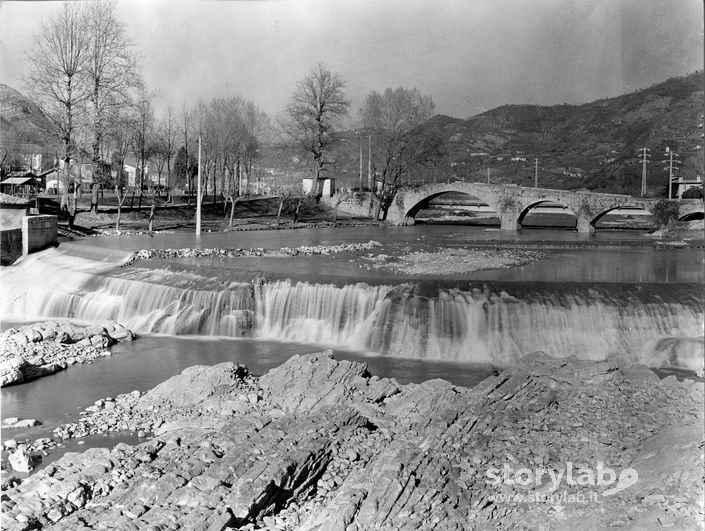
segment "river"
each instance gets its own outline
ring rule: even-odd
[[[2,270],[0,312],[4,325],[47,318],[69,318],[85,322],[113,318],[138,332],[140,340],[112,348],[113,356],[36,381],[2,390],[2,417],[40,418],[44,427],[13,434],[19,437],[43,437],[56,425],[76,418],[77,410],[104,396],[149,388],[190,365],[232,360],[244,363],[258,374],[296,354],[332,347],[341,358],[366,360],[374,374],[396,378],[402,383],[440,377],[461,385],[473,385],[496,369],[514,362],[524,354],[540,349],[552,355],[598,360],[614,354],[655,366],[690,368],[702,357],[704,254],[703,248],[656,249],[645,234],[603,231],[590,235],[564,231],[526,230],[511,233],[478,227],[419,226],[390,228],[370,227],[212,233],[197,238],[192,234],[87,238],[27,257],[20,265]],[[542,247],[542,259],[526,265],[445,275],[410,275],[375,267],[380,255],[393,258],[417,252],[476,247],[491,250],[507,246]],[[118,267],[130,252],[144,248],[259,248],[273,250],[289,247],[371,242],[381,243],[370,251],[324,256],[157,259]]]

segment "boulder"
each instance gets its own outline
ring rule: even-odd
[[[14,452],[10,453],[8,460],[13,470],[24,473],[28,473],[32,471],[34,467],[32,463],[33,461],[30,455],[27,454],[21,444]]]
[[[282,365],[271,370],[259,379],[259,384],[264,391],[265,399],[287,412],[303,411],[312,412],[342,403],[366,387],[367,368],[365,364],[335,360],[332,351],[328,350],[323,352],[301,356],[294,356]]]
[[[243,383],[243,379],[249,374],[245,368],[232,362],[226,362],[212,366],[193,366],[186,369],[180,374],[169,379],[148,392],[144,397],[145,401],[152,402],[167,402],[174,407],[183,407],[195,405],[217,394],[225,395],[237,388]]]

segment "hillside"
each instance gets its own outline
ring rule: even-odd
[[[456,168],[459,175],[471,178],[487,166],[494,172],[505,175],[518,184],[533,183],[535,158],[539,165],[539,178],[561,188],[585,187],[598,190],[634,192],[640,188],[641,166],[638,159],[639,150],[645,146],[651,150],[651,163],[647,169],[651,182],[650,193],[657,195],[666,175],[661,164],[667,146],[680,154],[684,175],[702,174],[702,140],[703,84],[702,71],[685,77],[670,79],[663,83],[630,94],[577,106],[570,105],[542,106],[516,105],[502,106],[461,122],[448,122],[443,128],[447,144],[447,159]]]
[[[683,176],[703,175],[702,135],[703,95],[703,73],[697,72],[684,77],[675,78],[633,93],[580,105],[537,106],[533,105],[505,105],[465,120],[439,115],[432,117],[423,127],[435,129],[444,139],[445,155],[435,168],[419,168],[412,177],[414,181],[455,178],[485,182],[489,168],[491,181],[534,185],[535,158],[539,160],[539,186],[571,189],[586,188],[595,190],[638,194],[641,184],[641,165],[638,158],[639,150],[644,147],[651,149],[651,162],[648,167],[648,195],[663,196],[667,175],[661,163],[667,145],[681,154]],[[336,163],[330,171],[346,186],[356,186],[358,181],[360,140],[353,132],[341,133],[341,141],[335,148]],[[310,161],[291,145],[262,149],[259,167],[294,175],[305,175]],[[365,172],[367,147],[363,147]]]
[[[1,155],[11,159],[26,153],[51,153],[52,142],[50,132],[53,128],[52,123],[36,104],[16,90],[4,84],[0,84],[0,147]]]

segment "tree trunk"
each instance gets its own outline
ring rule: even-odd
[[[376,198],[377,200],[374,212],[374,216],[373,220],[377,222],[378,221],[380,220],[380,213],[382,205],[382,202],[380,198]]]
[[[167,194],[166,199],[166,203],[170,203],[172,201],[171,186],[170,188],[171,182],[171,175],[170,162],[170,158],[168,158],[167,161],[167,169],[166,188]]]
[[[115,191],[117,202],[118,210],[116,224],[116,231],[119,231],[120,229],[121,213],[122,207],[127,196],[126,190],[121,196],[120,189],[117,185]]]
[[[277,227],[280,223],[280,219],[283,207],[285,201],[285,197],[283,195],[280,199],[277,216]]]
[[[231,203],[231,207],[229,223],[228,227],[232,228],[236,203],[239,202],[241,196],[238,196],[238,198],[234,200],[234,196],[231,196],[230,199]]]
[[[299,220],[300,209],[304,198],[304,196],[300,196],[298,200],[294,215],[293,223],[297,223]]]
[[[77,211],[78,191],[78,183],[74,183],[73,198],[69,199],[68,206],[68,212],[69,228],[74,228],[75,219]]]
[[[89,211],[94,209],[94,210],[97,215],[98,211],[98,184],[94,183],[92,186],[91,205],[91,207]]]
[[[154,220],[155,216],[156,202],[156,196],[155,191],[152,191],[151,196],[151,205],[148,226],[148,231],[151,232],[153,231]]]

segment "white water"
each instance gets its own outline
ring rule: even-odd
[[[283,341],[313,343],[371,351],[380,355],[506,365],[526,353],[540,350],[559,357],[574,355],[584,359],[602,359],[613,352],[656,365],[667,359],[673,365],[702,365],[703,310],[697,303],[653,299],[643,303],[633,294],[612,295],[604,289],[568,288],[559,293],[537,292],[518,298],[484,289],[435,289],[429,294],[413,283],[394,286],[371,286],[359,283],[342,286],[289,281],[226,284],[189,274],[177,277],[168,271],[130,270],[130,279],[93,274],[96,263],[50,251],[27,258],[21,266],[5,269],[0,276],[0,319],[67,318],[86,321],[114,318],[138,332],[263,338]]]

